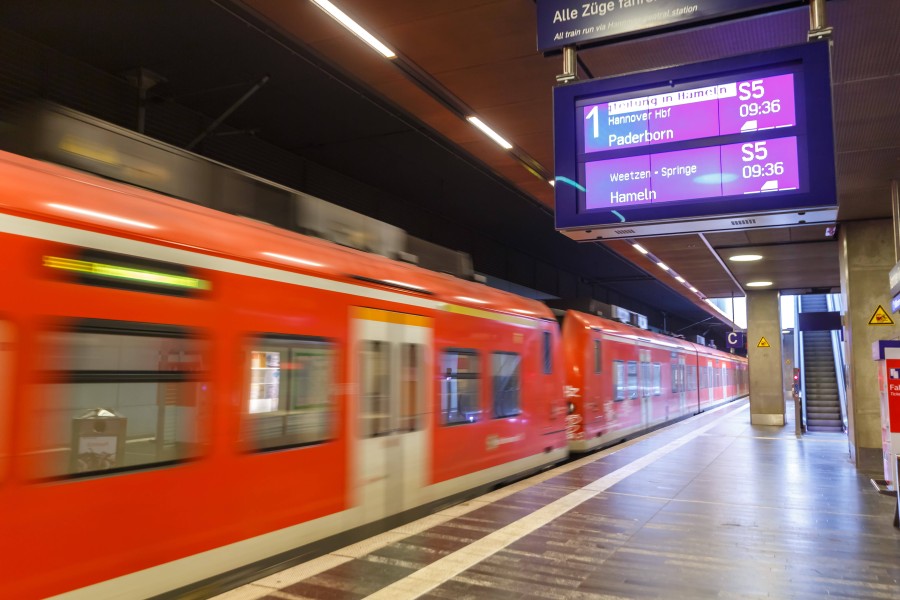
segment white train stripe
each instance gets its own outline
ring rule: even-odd
[[[402,294],[278,269],[171,247],[60,225],[0,213],[0,232],[27,237],[180,264],[188,266],[280,282],[360,297],[385,301],[437,311],[450,312],[533,327],[539,326],[539,317],[529,318],[447,303],[442,301]],[[261,247],[260,254],[267,250]]]

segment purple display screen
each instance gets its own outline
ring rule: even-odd
[[[754,78],[604,103],[586,104],[581,109],[584,154],[649,145],[796,126],[794,74],[787,74]]]
[[[589,162],[584,165],[585,208],[591,210],[685,200],[748,195],[799,189],[798,145],[796,136],[764,140]]]

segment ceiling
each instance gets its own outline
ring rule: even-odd
[[[384,149],[413,129],[450,148],[473,167],[487,171],[514,189],[522,205],[552,213],[554,192],[546,180],[553,174],[552,88],[563,64],[561,57],[537,53],[534,0],[335,0],[338,5],[399,54],[394,62],[382,58],[307,0],[155,0],[122,6],[120,2],[60,0],[6,1],[0,8],[0,25],[116,75],[140,65],[166,77],[159,91],[211,117],[221,114],[253,83],[268,73],[269,83],[227,119],[229,127],[258,131],[267,141],[376,183],[401,177],[396,155]],[[834,27],[833,77],[840,221],[891,217],[890,179],[897,176],[900,149],[900,73],[900,7],[895,0],[833,0],[827,4],[828,24]],[[771,279],[776,289],[798,291],[839,288],[838,239],[819,226],[645,238],[640,243],[708,297],[741,296],[748,280]],[[801,8],[578,51],[580,77],[603,77],[730,56],[807,41],[808,8]],[[709,310],[696,295],[622,240],[601,242],[643,274],[649,273],[694,306]],[[462,119],[466,112],[478,115],[515,145],[505,152]],[[762,254],[764,261],[734,264],[727,259],[738,252]],[[642,295],[650,303],[656,293],[648,286]],[[504,226],[516,226],[507,214]],[[620,272],[609,279],[629,279]]]

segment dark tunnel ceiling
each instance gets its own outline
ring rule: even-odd
[[[109,0],[5,1],[0,8],[0,26],[115,76],[140,65],[167,78],[152,91],[158,101],[176,102],[211,118],[219,115],[265,73],[271,80],[225,122],[231,129],[255,129],[259,138],[385,191],[408,197],[436,198],[452,190],[455,205],[435,207],[459,223],[474,218],[477,228],[503,243],[528,247],[534,254],[563,263],[573,244],[551,231],[552,189],[421,90],[392,65],[378,57],[307,2],[176,0],[122,3]],[[467,0],[345,0],[340,4],[435,80],[481,114],[552,173],[552,133],[550,91],[561,65],[559,57],[542,57],[534,48],[534,4],[528,0],[489,1]],[[900,11],[894,0],[870,0],[862,11],[847,0],[829,1],[829,23],[835,27],[835,96],[841,220],[890,217],[889,180],[896,170],[900,132],[900,45],[893,40],[900,25]],[[761,248],[784,265],[777,286],[782,289],[833,288],[839,286],[836,242],[824,238],[822,227],[650,238],[641,242],[711,297],[743,295],[744,272],[724,267],[719,255],[742,247]],[[583,51],[578,56],[595,77],[725,56],[804,41],[808,24],[807,9],[801,8],[734,22]],[[706,318],[708,309],[674,286],[647,279],[655,268],[620,242],[610,243],[574,268],[580,276],[691,322]],[[812,243],[823,257],[813,268],[790,258]]]

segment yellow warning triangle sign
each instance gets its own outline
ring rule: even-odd
[[[770,346],[769,342],[767,341],[765,337],[762,337],[757,345],[758,348],[769,348]]]
[[[880,304],[872,316],[867,324],[871,325],[893,325],[894,323],[890,316]]]

